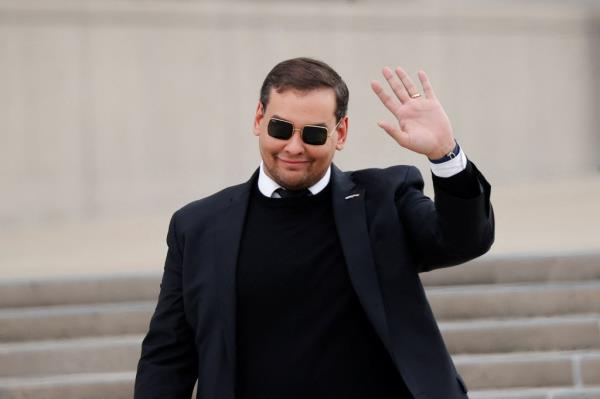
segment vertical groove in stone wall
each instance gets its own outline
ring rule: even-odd
[[[588,21],[589,26],[588,31],[590,32],[588,41],[590,58],[590,75],[593,77],[589,83],[591,87],[590,93],[591,93],[587,106],[587,113],[590,119],[589,123],[590,129],[590,151],[588,155],[592,163],[592,167],[596,169],[596,172],[600,173],[600,111],[600,42],[600,16],[596,15],[595,18],[590,18]]]

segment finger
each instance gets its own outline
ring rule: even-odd
[[[419,91],[417,87],[416,87],[407,73],[403,68],[399,67],[396,68],[396,73],[405,87],[407,92],[408,92],[409,97],[415,96],[415,95],[419,94]]]
[[[381,128],[397,142],[403,147],[407,147],[409,143],[409,138],[408,134],[396,126],[386,121],[380,121],[376,124]]]
[[[425,97],[428,99],[433,99],[437,100],[437,98],[432,86],[426,74],[422,69],[418,73],[419,80],[420,80],[424,91]]]
[[[397,114],[399,104],[397,99],[387,94],[380,83],[376,81],[371,81],[371,87],[374,92],[379,98],[386,108],[395,115]]]
[[[385,67],[382,71],[383,75],[394,92],[402,104],[410,99],[409,95],[407,92],[405,87],[399,79],[395,76],[393,72],[389,67]]]

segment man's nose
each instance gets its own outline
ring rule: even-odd
[[[302,133],[301,129],[295,128],[285,148],[289,153],[298,154],[304,152],[304,144],[302,140]]]

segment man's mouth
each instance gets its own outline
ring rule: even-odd
[[[292,165],[298,165],[305,164],[309,162],[308,160],[300,159],[292,159],[278,158],[281,162]]]

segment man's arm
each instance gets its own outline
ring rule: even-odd
[[[142,351],[136,375],[134,399],[190,398],[197,376],[197,356],[195,348],[193,332],[186,320],[185,316],[182,292],[182,253],[176,237],[176,213],[171,219],[167,239],[168,249],[157,307],[151,320],[149,330],[142,344]]]
[[[494,219],[490,201],[490,186],[483,176],[458,148],[450,121],[438,99],[424,71],[419,71],[418,76],[423,88],[423,96],[405,71],[399,67],[394,71],[387,67],[382,71],[394,95],[388,95],[379,82],[373,81],[371,85],[374,92],[396,119],[397,123],[382,121],[377,124],[403,147],[427,156],[432,163],[435,198],[434,202],[423,194],[423,180],[417,168],[410,168],[405,182],[396,193],[396,204],[401,219],[405,223],[412,246],[418,259],[418,271],[424,271],[460,263],[485,253],[494,241]]]
[[[406,182],[398,192],[396,203],[399,216],[407,230],[407,235],[415,254],[418,272],[421,272],[462,263],[481,255],[488,251],[494,240],[494,216],[490,201],[490,185],[470,160],[463,171],[450,177],[442,178],[433,175],[435,198],[434,202],[423,194],[423,180],[418,168],[411,168],[407,175]]]

